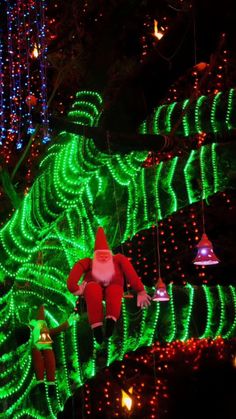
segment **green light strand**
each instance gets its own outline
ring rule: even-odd
[[[169,161],[170,166],[168,171],[168,175],[162,180],[162,184],[164,184],[167,192],[170,194],[171,200],[171,204],[169,205],[170,213],[176,212],[177,210],[177,197],[172,186],[172,182],[177,164],[178,160],[178,157],[176,157]]]
[[[222,97],[222,92],[218,92],[214,97],[212,103],[212,105],[210,115],[210,119],[213,131],[215,134],[219,131],[216,120],[216,113],[218,104],[220,100],[221,95]]]
[[[194,117],[195,115],[195,122],[196,132],[200,134],[202,134],[204,132],[202,126],[201,121],[202,123],[200,116],[200,109],[201,109],[204,102],[206,101],[207,97],[205,96],[200,96],[197,100],[195,108]]]
[[[139,323],[140,327],[138,337],[137,342],[134,349],[135,350],[139,347],[145,345],[145,344],[147,340],[145,332],[145,328],[146,324],[145,323],[147,316],[147,309],[141,309],[141,320]]]
[[[189,204],[192,204],[195,200],[195,196],[191,181],[192,179],[191,173],[192,171],[192,165],[195,159],[198,152],[197,150],[192,150],[186,163],[183,171],[184,173],[185,181]]]
[[[48,386],[47,385],[45,386],[46,398],[47,404],[50,415],[50,418],[52,419],[56,419],[56,415],[53,411],[53,409],[49,394],[48,390]]]
[[[224,326],[225,320],[225,310],[224,295],[222,289],[220,285],[217,285],[218,294],[219,294],[220,309],[220,313],[219,326],[215,334],[215,338],[216,338],[222,335],[222,331]]]
[[[235,333],[236,325],[236,293],[235,288],[231,285],[230,284],[229,288],[231,292],[233,302],[234,310],[234,320],[229,330],[224,336],[225,339],[229,339],[231,337],[235,336],[234,333]]]
[[[148,203],[146,191],[145,184],[145,173],[144,168],[141,172],[141,188],[143,199],[144,218],[145,221],[148,221]]]
[[[155,313],[153,317],[154,317],[153,321],[153,325],[152,332],[150,335],[149,339],[147,343],[147,346],[151,346],[153,342],[157,326],[158,320],[159,320],[160,310],[160,304],[156,304],[155,307]]]
[[[172,283],[167,287],[167,291],[170,297],[169,306],[170,304],[170,317],[171,329],[171,333],[166,339],[165,338],[166,342],[170,342],[174,340],[176,336],[177,330],[176,322],[175,311],[173,289],[173,285]]]
[[[235,88],[234,90],[233,88],[229,90],[227,105],[226,116],[226,121],[225,119],[227,129],[229,130],[233,129],[233,126],[231,122],[231,118],[233,110],[233,100],[235,96]]]
[[[205,299],[206,303],[206,308],[207,312],[206,317],[206,324],[205,329],[203,333],[199,338],[202,339],[212,336],[211,333],[211,321],[213,314],[213,300],[208,286],[204,285],[202,285],[202,289],[204,290]]]
[[[190,133],[190,126],[188,120],[188,116],[187,112],[184,112],[187,107],[188,107],[190,101],[191,100],[187,99],[182,103],[183,116],[182,121],[183,124],[184,136],[188,137]]]
[[[188,307],[187,312],[184,316],[184,318],[182,322],[184,327],[184,330],[183,335],[180,339],[181,341],[185,341],[188,339],[189,335],[189,330],[192,313],[193,309],[194,297],[194,287],[189,284],[187,284],[185,288],[188,289],[189,293],[189,303]]]
[[[212,161],[213,172],[214,186],[214,193],[217,193],[218,190],[220,185],[219,180],[217,164],[217,152],[216,154],[217,145],[218,144],[214,143],[211,145]]]
[[[157,108],[154,112],[153,121],[153,133],[158,135],[159,134],[160,134],[162,130],[160,128],[160,119],[162,111],[165,111],[167,109],[167,105],[161,105],[161,106]]]
[[[123,330],[122,343],[120,352],[118,360],[122,360],[126,352],[126,343],[128,336],[128,317],[125,303],[123,298],[122,303],[122,312],[123,326]]]

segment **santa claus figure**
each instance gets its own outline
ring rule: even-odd
[[[87,307],[88,319],[97,342],[101,344],[104,338],[103,333],[103,299],[106,303],[106,314],[105,337],[108,338],[112,335],[115,324],[120,315],[121,305],[124,289],[124,279],[137,293],[137,306],[142,308],[147,307],[150,303],[151,297],[147,294],[141,281],[135,270],[127,257],[121,254],[113,255],[109,248],[103,227],[99,227],[96,234],[95,246],[93,259],[87,258],[78,261],[71,270],[67,283],[68,290],[75,295],[84,295]],[[84,274],[83,282],[78,286],[78,282]]]

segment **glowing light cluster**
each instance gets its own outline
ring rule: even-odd
[[[38,103],[38,108],[41,112],[44,129],[47,129],[47,97],[46,74],[46,58],[47,50],[45,13],[46,5],[45,0],[33,1],[24,1],[20,0],[13,2],[3,1],[1,3],[1,23],[5,26],[0,30],[4,31],[5,35],[1,40],[0,49],[0,67],[1,71],[0,106],[1,121],[0,123],[2,148],[0,151],[5,158],[6,163],[10,163],[15,149],[19,150],[23,147],[26,135],[32,133],[33,128],[31,112],[33,107]]]

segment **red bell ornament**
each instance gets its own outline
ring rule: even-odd
[[[168,294],[165,283],[164,282],[161,277],[159,277],[156,284],[155,291],[155,292],[152,298],[153,301],[161,302],[164,301],[168,301],[170,300],[170,296]]]
[[[219,260],[216,256],[213,250],[212,242],[210,241],[205,233],[204,232],[201,238],[201,239],[197,245],[198,250],[197,255],[193,262],[196,265],[211,265],[218,264]]]

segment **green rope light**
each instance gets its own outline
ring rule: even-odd
[[[147,341],[147,346],[151,346],[154,341],[154,336],[156,333],[156,328],[158,323],[160,312],[160,304],[156,304],[155,307],[155,311],[153,315],[153,319],[152,328],[149,339]]]
[[[183,124],[184,135],[187,136],[185,137],[189,136],[190,132],[190,128],[188,120],[188,115],[187,115],[184,113],[183,116],[183,120],[182,118]],[[186,111],[185,110],[189,105],[190,100],[188,99],[187,99],[183,102],[182,109],[184,111]]]
[[[135,345],[133,350],[135,350],[141,346],[144,346],[146,342],[147,338],[147,337],[145,333],[145,323],[147,315],[147,311],[145,310],[141,310],[141,321],[139,321],[139,325],[140,327],[138,336],[137,341]]]
[[[213,132],[216,133],[218,132],[218,129],[216,121],[217,121],[216,117],[216,113],[218,105],[219,102],[222,95],[222,92],[218,92],[214,97],[212,104],[211,112],[210,117],[212,128]]]
[[[154,111],[153,122],[152,127],[153,125],[153,133],[155,134],[159,134],[163,131],[162,130],[160,127],[160,121],[162,112],[166,110],[167,106],[168,105],[162,105],[159,107]],[[147,134],[147,131],[146,132]]]
[[[158,134],[167,135],[174,131],[175,136],[186,136],[208,132],[218,133],[224,130],[228,130],[235,129],[236,125],[236,120],[232,118],[235,104],[235,89],[231,89],[227,92],[218,92],[212,97],[201,96],[190,103],[190,99],[186,99],[182,102],[176,102],[166,105],[162,105],[155,109],[154,111],[147,120],[146,125],[149,129],[148,132]],[[183,115],[182,120],[182,124],[178,124],[179,114],[175,109],[182,109]],[[225,113],[226,119],[222,118],[222,113]],[[209,114],[205,111],[208,110]]]
[[[212,161],[213,173],[214,193],[216,193],[219,189],[219,177],[217,167],[217,154],[216,150],[217,148],[217,144],[215,143],[213,143],[211,147],[212,155]]]
[[[148,203],[146,191],[145,182],[145,174],[144,170],[142,170],[141,175],[141,185],[143,198],[144,214],[144,220],[147,221],[148,221]]]
[[[133,198],[132,189],[132,185],[128,185],[128,203],[126,211],[126,228],[124,234],[122,238],[122,242],[126,242],[124,241],[129,238],[131,234],[131,228],[132,210],[132,206]]]
[[[176,157],[169,161],[168,173],[164,178],[166,185],[165,191],[169,194],[170,198],[169,208],[171,213],[176,212],[178,207],[177,202],[177,196],[172,185],[172,183],[177,165],[178,161],[178,157]],[[163,180],[162,183],[164,183]]]
[[[167,342],[171,342],[171,341],[175,340],[175,339],[177,332],[176,320],[175,313],[174,297],[173,292],[173,284],[170,284],[169,288],[168,286],[168,293],[170,297],[170,303],[169,301],[170,309],[170,318],[171,332],[169,336],[165,338]]]
[[[224,298],[224,294],[220,285],[217,285],[217,289],[219,294],[220,310],[220,313],[219,326],[215,334],[216,338],[218,336],[222,336],[222,333],[225,321],[225,307]]]
[[[184,331],[183,336],[179,340],[186,341],[189,335],[190,319],[191,321],[193,307],[194,299],[194,287],[189,284],[186,285],[186,286],[189,290],[189,303],[188,310],[186,314],[185,320],[183,321]]]
[[[205,96],[200,96],[197,100],[194,112],[195,121],[195,125],[196,127],[197,133],[201,134],[203,131],[201,123],[200,114],[200,110],[202,106],[204,101],[206,101],[207,97]],[[189,132],[189,128],[188,126],[188,130]]]
[[[48,386],[46,386],[46,397],[47,405],[50,416],[50,418],[55,419],[56,419],[56,414],[54,414],[53,409],[49,395],[48,388]],[[59,412],[60,410],[60,408],[58,404],[57,403],[57,408]]]
[[[122,360],[127,350],[127,346],[126,344],[128,336],[128,316],[126,306],[124,300],[122,300],[122,311],[123,327],[123,331],[122,344],[119,356],[119,360]]]
[[[191,204],[196,201],[195,195],[196,193],[192,186],[192,181],[191,183],[193,167],[194,162],[197,158],[198,154],[197,150],[192,150],[187,161],[183,171],[184,172],[185,182],[188,198],[189,203]]]
[[[214,167],[215,161],[212,157],[212,146],[207,148],[201,147],[200,152],[200,167],[201,175],[202,195],[202,199],[206,199],[207,196],[213,192],[212,189],[214,182],[212,178],[212,172],[209,168],[210,163],[214,164],[213,165],[213,174],[216,173],[216,167]],[[206,170],[207,166],[207,162],[208,163],[208,170]]]
[[[6,418],[10,418],[13,416],[11,416],[15,410],[19,410],[18,409],[22,404],[23,401],[28,395],[29,394],[32,387],[33,382],[33,378],[27,388],[17,400],[16,402],[12,404],[9,408],[7,408],[4,412]],[[7,393],[6,396],[4,397],[7,397]]]
[[[229,338],[233,336],[234,336],[236,325],[236,292],[235,288],[231,285],[230,284],[229,289],[230,289],[233,301],[234,309],[234,319],[230,328],[228,332],[224,337],[228,339]]]
[[[213,305],[214,303],[209,289],[210,288],[205,285],[203,285],[202,288],[204,292],[205,296],[205,300],[207,311],[206,319],[206,323],[204,332],[200,337],[200,339],[204,339],[209,336],[211,336],[211,322],[213,310]]]
[[[24,409],[24,408],[20,411],[22,412],[17,413],[14,415],[14,419],[18,419],[22,418],[29,417],[36,419],[45,419],[45,416],[40,415],[38,412],[35,412],[31,409]]]
[[[173,102],[173,103],[169,105],[166,109],[166,128],[167,134],[170,133],[171,133],[173,127],[172,122],[172,115],[177,104],[177,102]]]
[[[233,100],[235,97],[235,89],[230,89],[229,92],[228,96],[228,100],[226,114],[226,125],[228,129],[229,130],[233,128],[233,126],[231,122],[231,118],[233,110]]]

